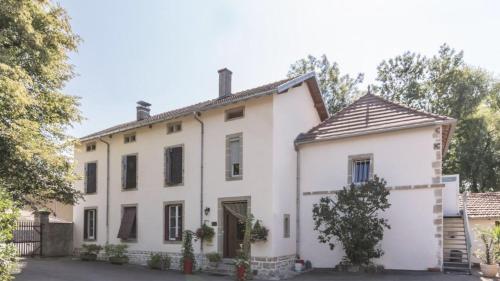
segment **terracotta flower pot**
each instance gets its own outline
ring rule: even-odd
[[[496,277],[497,274],[499,269],[499,265],[497,264],[492,264],[492,265],[480,263],[480,269],[484,277],[490,277],[488,278]]]
[[[185,259],[183,262],[183,270],[184,274],[192,274],[193,270],[193,261],[189,259]]]
[[[247,279],[245,279],[245,275],[246,267],[244,265],[241,265],[237,266],[236,275],[237,273],[237,280],[239,281],[243,281]]]

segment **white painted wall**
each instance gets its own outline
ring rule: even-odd
[[[426,127],[417,129],[405,130],[309,144],[301,146],[301,193],[305,192],[338,190],[347,185],[348,163],[348,155],[374,153],[374,173],[386,180],[388,186],[419,185],[432,183],[433,170],[432,163],[435,159],[436,155],[433,149],[433,127]],[[439,260],[442,251],[438,241],[435,237],[436,231],[433,209],[435,202],[435,189],[428,188],[415,190],[392,190],[388,201],[393,205],[382,215],[388,218],[391,229],[385,231],[381,247],[386,254],[377,262],[390,269],[426,270],[427,268],[440,266]],[[319,202],[321,195],[302,195],[301,200],[301,232],[300,253],[302,258],[311,260],[313,267],[333,267],[340,261],[343,255],[341,245],[331,252],[327,244],[320,244],[317,239],[318,233],[313,230],[312,210],[313,204]]]
[[[274,161],[273,170],[273,213],[274,221],[271,231],[272,235],[273,253],[274,256],[292,255],[296,253],[296,170],[297,172],[296,153],[294,143],[295,138],[301,133],[307,131],[320,122],[319,114],[314,108],[314,103],[309,92],[306,83],[299,87],[293,88],[288,92],[273,96],[273,118],[274,122],[273,131],[273,157]],[[290,214],[290,238],[284,238],[284,228],[283,226],[284,214]]]

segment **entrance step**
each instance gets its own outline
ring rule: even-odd
[[[221,276],[235,276],[235,270],[234,259],[230,259],[224,258],[224,259],[215,266],[216,265],[210,265],[206,268],[203,271],[209,274]]]

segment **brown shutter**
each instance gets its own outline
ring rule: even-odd
[[[84,232],[83,230],[84,235],[84,239],[87,239],[88,237],[88,217],[89,213],[88,210],[84,210]]]
[[[117,237],[122,239],[124,240],[128,240],[132,232],[132,230],[134,226],[136,218],[136,207],[125,207],[123,211],[123,214],[121,223],[118,235]]]
[[[95,163],[89,163],[88,162],[86,171],[87,173],[87,182],[86,180],[87,185],[86,188],[87,188],[86,192],[89,193],[95,193],[96,191],[96,174],[97,164]]]
[[[128,155],[126,158],[126,188],[136,188],[137,186],[137,156],[135,155]]]
[[[170,180],[170,164],[171,166],[170,151],[171,150],[170,148],[166,148],[165,151],[165,171],[165,185],[169,185],[171,183]]]
[[[126,188],[126,182],[127,166],[127,160],[126,162],[127,156],[122,156],[122,188]]]
[[[170,206],[166,205],[164,207],[164,221],[165,219],[164,226],[164,236],[165,234],[164,240],[167,241],[169,240],[169,207]]]
[[[171,162],[170,166],[171,170],[171,179],[170,177],[171,184],[178,184],[182,183],[182,172],[183,152],[183,148],[181,147],[175,147],[171,149],[170,156]]]
[[[183,212],[182,205],[179,205],[177,214],[179,218],[178,217],[179,222],[179,226],[177,235],[176,240],[181,241],[183,236],[183,223],[182,225],[183,219]]]

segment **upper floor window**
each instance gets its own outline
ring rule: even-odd
[[[96,223],[97,217],[97,210],[94,208],[90,209],[90,208],[84,210],[84,240],[96,240],[97,238],[97,232],[96,228],[97,222]]]
[[[244,107],[236,107],[238,108],[229,109],[225,111],[225,120],[228,121],[244,117]]]
[[[124,206],[122,209],[122,218],[118,234],[118,236],[116,237],[120,238],[125,241],[132,240],[136,240],[137,238],[137,207],[135,206]]]
[[[88,152],[95,151],[96,149],[96,143],[94,142],[90,143],[89,142],[86,146],[86,151]]]
[[[226,179],[230,180],[235,179],[241,179],[243,174],[242,155],[242,134],[241,133],[237,134],[226,136]]]
[[[137,188],[137,154],[130,154],[132,155],[128,155],[122,156],[122,188],[125,189],[133,189]]]
[[[350,185],[352,183],[357,184],[361,184],[366,182],[372,178],[373,172],[373,154],[365,154],[363,155],[359,155],[349,156],[349,164],[348,162],[349,167],[348,172],[349,170],[348,181]]]
[[[183,221],[183,207],[181,203],[176,203],[174,204],[169,204],[165,205],[164,215],[165,221],[165,241],[182,241]]]
[[[173,122],[168,124],[167,125],[167,134],[169,134],[179,132],[182,130],[182,122]]]
[[[183,150],[183,145],[176,146],[165,148],[165,185],[170,186],[183,184],[183,157],[184,159]]]
[[[290,216],[289,214],[285,214],[284,216],[283,225],[284,230],[283,231],[284,238],[289,238],[290,236]]]
[[[95,162],[90,162],[85,164],[85,185],[84,183],[85,189],[85,193],[88,194],[95,193],[97,188],[97,163]]]
[[[136,141],[136,137],[135,133],[131,133],[133,134],[128,134],[124,135],[124,143],[129,143],[134,142]]]

